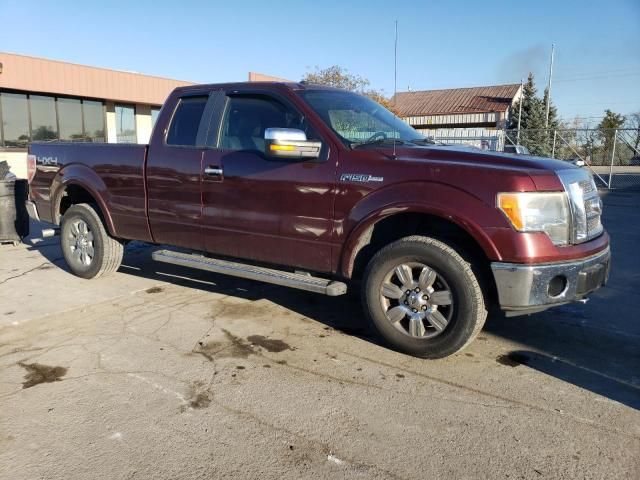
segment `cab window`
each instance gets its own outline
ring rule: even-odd
[[[181,146],[195,146],[202,117],[205,107],[207,103],[208,97],[204,96],[200,97],[189,97],[180,99],[180,101],[173,116],[167,135],[166,142],[168,145]]]
[[[264,133],[267,128],[292,128],[305,131],[309,140],[316,136],[311,130],[306,121],[304,116],[274,99],[263,96],[231,96],[228,100],[220,134],[219,147],[224,149],[239,150],[255,150],[264,153],[265,149]]]

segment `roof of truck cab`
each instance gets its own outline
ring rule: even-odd
[[[238,88],[239,89],[250,89],[264,87],[288,88],[292,90],[304,90],[308,89],[319,90],[343,90],[338,88],[330,86],[318,84],[314,84],[303,82],[289,82],[267,81],[258,81],[256,82],[239,82],[208,84],[199,84],[180,87],[175,89],[176,92],[185,92],[219,88],[230,89]]]

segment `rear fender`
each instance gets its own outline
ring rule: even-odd
[[[80,164],[71,164],[61,169],[53,180],[51,188],[51,199],[52,217],[56,224],[60,224],[61,219],[60,210],[62,198],[67,187],[74,185],[81,187],[87,191],[95,200],[100,209],[110,235],[117,237],[117,233],[110,213],[109,204],[110,195],[104,182],[96,172],[87,166]]]

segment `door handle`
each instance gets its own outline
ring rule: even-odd
[[[213,167],[209,166],[204,169],[204,172],[206,175],[221,176],[223,175],[223,169],[219,167]]]

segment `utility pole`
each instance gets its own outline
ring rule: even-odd
[[[524,98],[524,80],[522,77],[521,82],[520,92],[519,109],[518,117],[517,132],[517,140],[516,144],[520,146],[520,137],[521,121],[522,109],[522,105]]]
[[[397,56],[398,34],[398,22],[399,21],[395,20],[395,28],[394,51],[394,98],[393,96],[394,101],[394,110],[398,111],[395,107],[396,107],[397,101]],[[396,133],[394,130],[393,145],[393,157],[395,160],[396,154]]]
[[[394,103],[395,101],[395,97],[397,94],[397,55],[398,33],[398,22],[399,21],[395,20],[395,29],[394,52]]]
[[[549,120],[550,103],[551,95],[551,90],[553,70],[554,56],[555,44],[552,44],[551,49],[551,53],[549,73],[548,83],[547,90],[546,115],[545,122],[545,128],[548,128]]]

